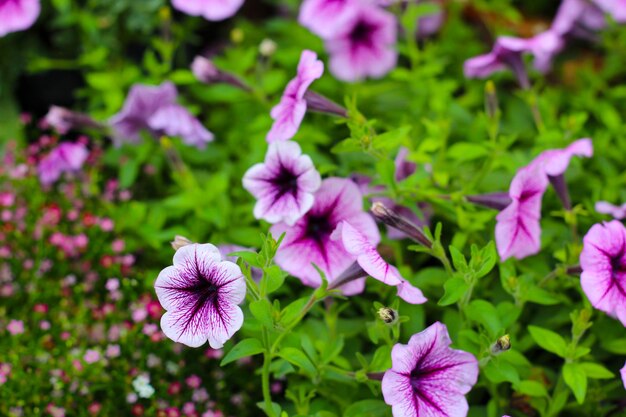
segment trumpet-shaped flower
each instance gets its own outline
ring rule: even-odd
[[[378,78],[383,76],[396,66],[397,54],[395,49],[396,37],[396,20],[393,14],[374,6],[360,6],[357,11],[344,25],[342,29],[326,40],[326,48],[330,56],[330,70],[336,78],[345,81],[358,81],[367,77]]]
[[[365,0],[305,0],[300,7],[299,17],[299,21],[301,25],[307,28],[312,32],[324,39],[331,37],[337,32],[341,30],[357,11],[361,4]]]
[[[226,19],[232,16],[240,9],[244,2],[244,0],[172,0],[172,5],[177,9],[187,14],[194,16],[201,16],[210,21],[218,21]]]
[[[355,257],[358,263],[364,271],[372,277],[388,285],[393,286],[398,288],[398,296],[407,302],[413,304],[420,304],[426,302],[427,300],[419,289],[413,286],[401,276],[397,268],[387,263],[379,254],[375,246],[370,243],[367,237],[351,225],[346,220],[339,225],[337,230],[340,234],[340,238],[346,251]]]
[[[377,245],[381,239],[373,218],[362,210],[362,196],[357,187],[351,180],[339,178],[328,178],[323,181],[319,190],[315,193],[313,207],[292,226],[284,222],[276,224],[271,228],[272,235],[277,238],[284,232],[285,236],[276,254],[275,261],[283,269],[301,280],[305,285],[316,287],[321,284],[320,275],[313,265],[314,264],[324,273],[330,283],[353,264],[357,257],[345,250],[342,241],[330,237],[339,224],[345,220],[360,231],[373,246]]]
[[[317,59],[317,55],[313,52],[308,50],[304,50],[301,55],[297,70],[297,76],[287,84],[280,101],[271,111],[271,116],[274,120],[271,130],[268,133],[266,138],[268,142],[284,141],[293,137],[298,130],[306,112],[307,108],[307,103],[305,99],[305,94],[310,85],[323,74],[324,68],[323,62]]]
[[[593,306],[597,309],[605,312],[611,316],[618,319],[626,328],[626,229],[621,222],[614,220],[607,223],[597,224],[592,227],[583,239],[583,250],[580,256],[580,262],[582,270],[581,279],[582,288]]]
[[[0,2],[0,37],[7,35],[9,33],[27,29],[32,26],[37,19],[40,13],[40,0],[4,0]]]
[[[273,223],[284,221],[291,226],[313,206],[314,194],[319,188],[321,184],[321,178],[309,156],[302,154],[300,147],[297,143],[289,141],[270,144],[264,163],[256,164],[247,171],[243,178],[243,185],[257,200],[254,211],[255,217]]]
[[[620,220],[626,218],[626,203],[619,206],[617,206],[605,201],[598,201],[595,205],[595,209],[598,213],[611,215],[614,218]]]
[[[446,325],[436,322],[425,330],[412,336],[407,345],[397,343],[392,350],[392,368],[385,372],[382,381],[382,391],[385,402],[392,406],[393,417],[466,417],[469,408],[465,396],[476,382],[478,375],[478,363],[475,357],[470,353],[449,348],[451,342]]]
[[[77,143],[62,143],[55,148],[45,157],[38,163],[38,173],[41,182],[46,185],[51,184],[58,180],[63,172],[74,172],[79,171],[87,158],[89,153],[87,149],[83,144]]]
[[[207,340],[212,348],[221,348],[243,324],[243,314],[238,305],[244,300],[246,292],[245,279],[239,267],[233,262],[223,261],[219,251],[213,244],[191,244],[178,249],[174,256],[173,265],[162,270],[156,280],[155,287],[159,301],[166,311],[161,320],[161,327],[166,336],[175,341],[194,347],[202,346]]]
[[[177,95],[176,87],[170,82],[166,82],[158,86],[150,86],[137,84],[132,87],[121,111],[109,120],[114,132],[114,138],[117,144],[124,142],[136,143],[140,141],[140,131],[145,130],[155,137],[165,135],[180,136],[186,144],[202,148],[214,139],[213,134],[204,128],[199,122],[187,109],[176,103]]]

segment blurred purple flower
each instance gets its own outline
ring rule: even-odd
[[[310,157],[301,153],[300,146],[294,142],[279,142],[270,144],[264,163],[260,163],[253,166],[246,172],[243,178],[243,185],[257,200],[254,210],[254,216],[258,219],[264,219],[272,224],[283,221],[289,225],[293,225],[298,220],[312,207],[314,199],[313,195],[319,188],[321,184],[321,177],[316,170]]]
[[[624,366],[624,367],[621,368],[620,372],[624,387],[626,390],[626,362]]]
[[[208,340],[211,348],[221,348],[243,324],[243,314],[238,305],[244,300],[246,292],[245,280],[238,266],[232,262],[224,261],[218,249],[212,244],[190,244],[177,250],[174,256],[173,265],[163,269],[156,280],[155,287],[159,301],[166,311],[161,320],[161,327],[166,336],[175,341],[194,347],[199,347]]]
[[[589,37],[586,31],[598,31],[604,29],[607,25],[606,15],[610,15],[617,23],[626,23],[626,0],[564,0],[561,4],[554,19],[551,27],[555,31],[562,35],[581,35],[584,37]]]
[[[340,233],[339,239],[340,239],[346,251],[355,257],[360,267],[370,276],[388,285],[393,286],[398,288],[398,296],[408,303],[415,304],[421,304],[427,301],[420,290],[412,285],[401,276],[397,268],[387,263],[380,255],[373,244],[372,245],[367,237],[351,225],[346,221],[342,221],[336,230]]]
[[[336,78],[345,81],[358,81],[367,77],[380,78],[396,66],[397,54],[395,47],[397,33],[396,29],[397,23],[394,15],[375,6],[362,5],[351,17],[348,21],[344,23],[342,29],[326,40],[326,48],[330,56],[330,70]]]
[[[232,16],[240,9],[244,2],[244,0],[172,0],[172,5],[177,9],[187,14],[194,16],[201,16],[210,21],[218,21],[226,19]]]
[[[416,171],[417,165],[416,163],[407,160],[407,157],[410,151],[405,147],[401,147],[398,152],[394,162],[395,164],[395,172],[394,176],[396,181],[401,181],[405,179],[411,175]]]
[[[0,37],[4,36],[12,32],[19,31],[27,29],[33,25],[37,19],[40,13],[40,0],[2,0],[0,3]]]
[[[425,330],[412,336],[407,345],[397,344],[392,348],[392,368],[385,372],[382,381],[382,391],[385,402],[392,406],[393,417],[416,417],[420,416],[439,417],[466,417],[469,408],[465,396],[476,382],[478,375],[478,363],[475,357],[467,352],[450,348],[451,341],[446,327],[443,323],[436,322]]]
[[[612,317],[617,318],[626,328],[626,229],[621,222],[615,220],[594,225],[583,239],[583,249],[580,256],[580,264],[582,269],[581,280],[581,286],[593,306],[597,309],[605,312]]]
[[[370,243],[375,246],[379,243],[380,237],[377,227],[371,216],[362,210],[362,196],[357,187],[351,180],[340,178],[329,178],[322,181],[321,187],[315,194],[313,207],[291,227],[283,222],[274,225],[270,230],[275,239],[285,232],[284,239],[276,254],[275,261],[285,271],[298,278],[306,285],[316,287],[320,285],[322,279],[312,263],[321,269],[330,283],[334,282],[357,258],[345,250],[341,241],[332,239],[331,236],[341,221],[347,221],[365,235]],[[343,287],[344,293],[347,287]]]
[[[245,91],[251,91],[250,87],[248,86],[236,76],[234,74],[218,69],[211,60],[202,56],[196,56],[191,64],[191,68],[194,75],[198,80],[206,84],[221,83],[225,83],[241,89]]]
[[[301,56],[297,70],[297,76],[287,84],[280,101],[271,111],[271,116],[274,120],[271,130],[268,133],[266,138],[268,142],[284,141],[293,137],[297,132],[307,110],[307,104],[305,98],[305,94],[310,85],[323,74],[324,68],[323,62],[317,59],[317,55],[313,52],[308,50],[303,50]]]
[[[552,182],[557,193],[561,198],[567,210],[569,198],[566,187],[562,176],[574,155],[590,157],[593,153],[592,142],[586,138],[577,140],[564,149],[547,150],[538,155],[530,164],[518,171],[511,183],[509,190],[510,204],[497,215],[495,233],[496,243],[501,260],[505,260],[511,257],[521,259],[539,252],[541,229],[540,223],[542,197],[549,183]]]
[[[496,72],[508,68],[513,71],[521,87],[529,89],[530,85],[522,57],[525,52],[534,55],[534,67],[541,72],[547,72],[550,68],[554,56],[560,52],[564,46],[564,40],[557,32],[549,30],[527,39],[504,36],[497,39],[491,52],[466,60],[464,66],[465,76],[469,78],[485,78]]]
[[[86,147],[80,143],[62,143],[55,148],[40,161],[37,168],[40,180],[45,186],[53,183],[59,179],[62,173],[67,172],[74,172],[79,171],[86,160],[89,153]]]
[[[136,143],[140,141],[140,131],[147,130],[152,136],[157,137],[164,135],[175,136],[180,136],[186,144],[200,148],[204,148],[207,143],[213,141],[214,137],[187,109],[176,103],[177,95],[176,87],[170,82],[166,82],[158,86],[150,86],[137,84],[132,87],[121,111],[110,119],[110,123],[114,131],[114,139],[117,145],[126,142]]]
[[[301,6],[298,19],[300,24],[323,39],[327,39],[333,36],[337,32],[341,30],[353,16],[361,5],[366,1],[364,0],[304,0]]]
[[[595,209],[598,213],[611,215],[614,218],[620,220],[626,218],[626,203],[621,205],[622,206],[617,206],[605,201],[598,201],[595,205]]]

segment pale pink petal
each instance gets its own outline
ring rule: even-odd
[[[177,9],[187,14],[194,16],[201,16],[210,21],[218,21],[226,19],[232,16],[240,9],[244,2],[244,0],[172,0],[172,5]]]
[[[33,25],[37,19],[40,13],[40,0],[6,0],[1,2],[0,3],[0,37],[4,36],[9,33],[27,29]]]

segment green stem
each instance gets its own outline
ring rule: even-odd
[[[262,389],[265,407],[266,414],[270,417],[275,417],[274,411],[272,403],[270,387],[270,366],[272,358],[270,352],[266,351],[264,355],[264,359],[262,371]]]
[[[315,290],[307,302],[307,303],[302,309],[294,321],[288,325],[285,329],[277,338],[272,345],[269,352],[271,356],[273,356],[279,344],[286,335],[289,334],[292,329],[300,322],[317,301],[322,300],[317,298]]]

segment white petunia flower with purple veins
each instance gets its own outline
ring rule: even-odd
[[[392,368],[385,372],[382,381],[382,391],[385,402],[392,407],[393,417],[466,417],[469,407],[465,396],[477,381],[479,371],[478,362],[474,356],[467,352],[450,348],[451,341],[446,326],[440,322],[436,322],[425,330],[412,336],[407,345],[397,343],[392,350]]]
[[[172,5],[177,9],[187,14],[194,16],[201,16],[210,21],[219,21],[224,20],[232,16],[240,9],[244,2],[244,0],[172,0]]]
[[[285,141],[291,139],[297,132],[303,119],[307,109],[307,102],[305,98],[305,94],[310,86],[314,81],[322,76],[324,69],[324,65],[322,61],[317,59],[317,54],[308,50],[304,50],[301,55],[297,70],[297,75],[287,84],[280,101],[271,111],[270,115],[274,120],[271,130],[268,133],[266,139],[269,142]]]
[[[109,122],[114,131],[113,138],[117,145],[126,142],[137,143],[141,140],[140,131],[147,130],[152,136],[157,138],[163,135],[180,136],[187,145],[203,148],[214,139],[213,134],[206,129],[187,109],[177,103],[177,90],[173,83],[166,82],[158,86],[152,86],[137,84],[131,88],[121,111],[111,118]]]
[[[367,237],[351,225],[346,221],[342,221],[336,230],[336,239],[340,239],[347,252],[356,257],[356,261],[363,271],[362,276],[367,275],[390,286],[397,287],[399,297],[411,304],[421,304],[427,301],[420,290],[412,285],[402,277],[396,267],[387,263],[379,254],[375,246],[370,243]],[[360,275],[352,273],[354,278]]]
[[[235,263],[223,260],[219,251],[213,244],[189,244],[177,250],[173,259],[173,265],[162,270],[156,280],[155,288],[158,299],[166,312],[161,319],[161,327],[166,336],[175,341],[191,347],[199,347],[208,341],[211,347],[215,349],[219,348],[239,330],[243,323],[243,313],[238,305],[243,302],[246,294],[246,286],[245,279],[240,269]]]
[[[363,210],[362,196],[358,188],[351,180],[340,178],[329,178],[322,181],[322,185],[314,196],[314,203],[310,210],[292,226],[284,222],[275,224],[270,230],[275,239],[285,232],[285,236],[276,254],[275,261],[283,270],[298,278],[307,286],[318,287],[321,283],[320,275],[313,265],[314,264],[325,274],[330,284],[337,280],[357,259],[345,249],[341,241],[333,238],[333,232],[342,221],[347,221],[361,232],[374,247],[380,242],[380,235],[374,219]],[[363,291],[364,280],[356,280],[341,288],[345,295],[350,295]]]
[[[254,210],[254,216],[258,219],[263,219],[271,223],[284,222],[288,225],[292,225],[312,208],[314,200],[314,194],[319,188],[321,184],[321,178],[314,166],[310,157],[302,154],[300,146],[296,143],[290,141],[270,144],[264,163],[260,163],[253,166],[246,172],[243,178],[243,185],[257,200]]]
[[[0,0],[0,38],[12,32],[21,31],[30,28],[36,21],[40,13],[40,0]]]

